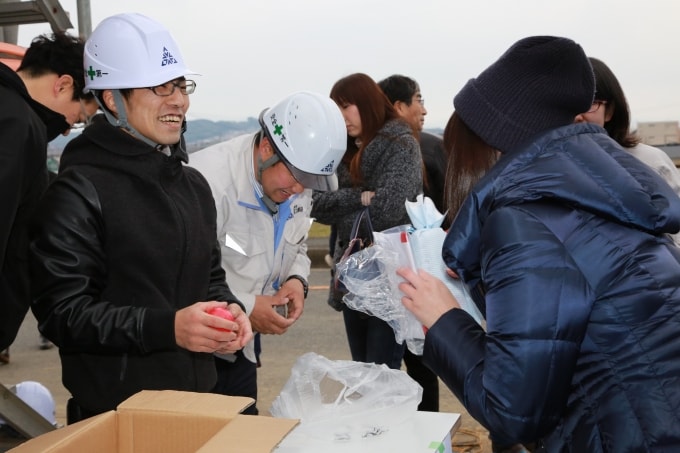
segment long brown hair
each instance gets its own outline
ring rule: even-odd
[[[498,151],[486,143],[465,124],[455,111],[447,123],[443,136],[443,145],[448,157],[444,190],[445,194],[444,200],[448,209],[447,224],[452,222],[471,190],[490,168],[497,162]]]
[[[353,183],[360,186],[364,178],[360,168],[360,164],[364,149],[376,136],[385,123],[392,119],[400,117],[388,99],[374,80],[366,74],[360,73],[354,73],[338,80],[331,89],[330,96],[339,106],[356,105],[361,119],[361,136],[354,138],[348,136],[348,143],[358,139],[358,150],[351,158],[349,165],[350,175]]]

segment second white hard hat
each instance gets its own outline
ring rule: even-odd
[[[338,185],[335,172],[346,150],[347,144],[347,133],[343,116],[335,102],[327,96],[311,92],[301,91],[288,96],[277,103],[272,107],[263,111],[260,116],[260,123],[269,139],[275,147],[278,155],[286,165],[298,182],[307,188],[324,191],[337,189]]]

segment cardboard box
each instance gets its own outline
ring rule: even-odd
[[[297,424],[298,420],[282,419],[269,417],[240,415],[241,411],[253,403],[253,399],[212,394],[172,391],[142,391],[120,404],[116,411],[110,411],[29,440],[9,451],[13,453],[39,452],[44,453],[88,452],[105,453],[182,453],[186,452],[215,453],[269,453]]]
[[[396,426],[374,437],[350,442],[335,442],[306,434],[303,429],[296,429],[297,420],[258,416],[240,415],[241,411],[253,403],[252,399],[214,394],[168,391],[142,391],[119,405],[116,411],[110,411],[34,438],[9,451],[13,453],[91,453],[231,453],[328,453],[343,452],[362,453],[393,452],[426,453],[451,453],[451,436],[460,424],[460,414],[417,412]]]

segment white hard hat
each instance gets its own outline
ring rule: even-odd
[[[84,65],[86,80],[84,91],[108,89],[121,89],[150,87],[162,84],[180,77],[197,74],[188,69],[177,44],[167,29],[155,20],[137,13],[123,13],[106,18],[95,29],[85,43],[84,58]]]
[[[24,381],[15,385],[11,390],[23,401],[42,416],[49,421],[52,425],[56,426],[55,409],[55,402],[49,390],[41,383],[33,381]],[[6,422],[0,418],[0,425]]]
[[[344,119],[337,105],[328,96],[302,91],[288,96],[270,108],[263,111],[259,120],[268,138],[275,147],[277,154],[286,165],[298,182],[307,188],[325,191],[337,189],[338,185],[335,172],[346,150],[347,142],[347,134]]]

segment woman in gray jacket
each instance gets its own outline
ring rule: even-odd
[[[335,225],[337,233],[334,261],[338,261],[348,244],[353,223],[359,212],[368,204],[374,231],[381,231],[395,226],[411,223],[404,207],[406,200],[413,201],[422,190],[422,160],[419,146],[410,126],[402,120],[377,84],[366,74],[356,73],[338,80],[332,88],[330,96],[340,107],[346,124],[348,136],[348,149],[338,170],[339,190],[332,192],[315,192],[312,215],[319,223]],[[400,368],[405,345],[396,343],[393,329],[384,321],[349,308],[341,302],[342,294],[331,287],[331,301],[338,310],[342,310],[352,359],[356,361],[385,364],[394,369]]]

